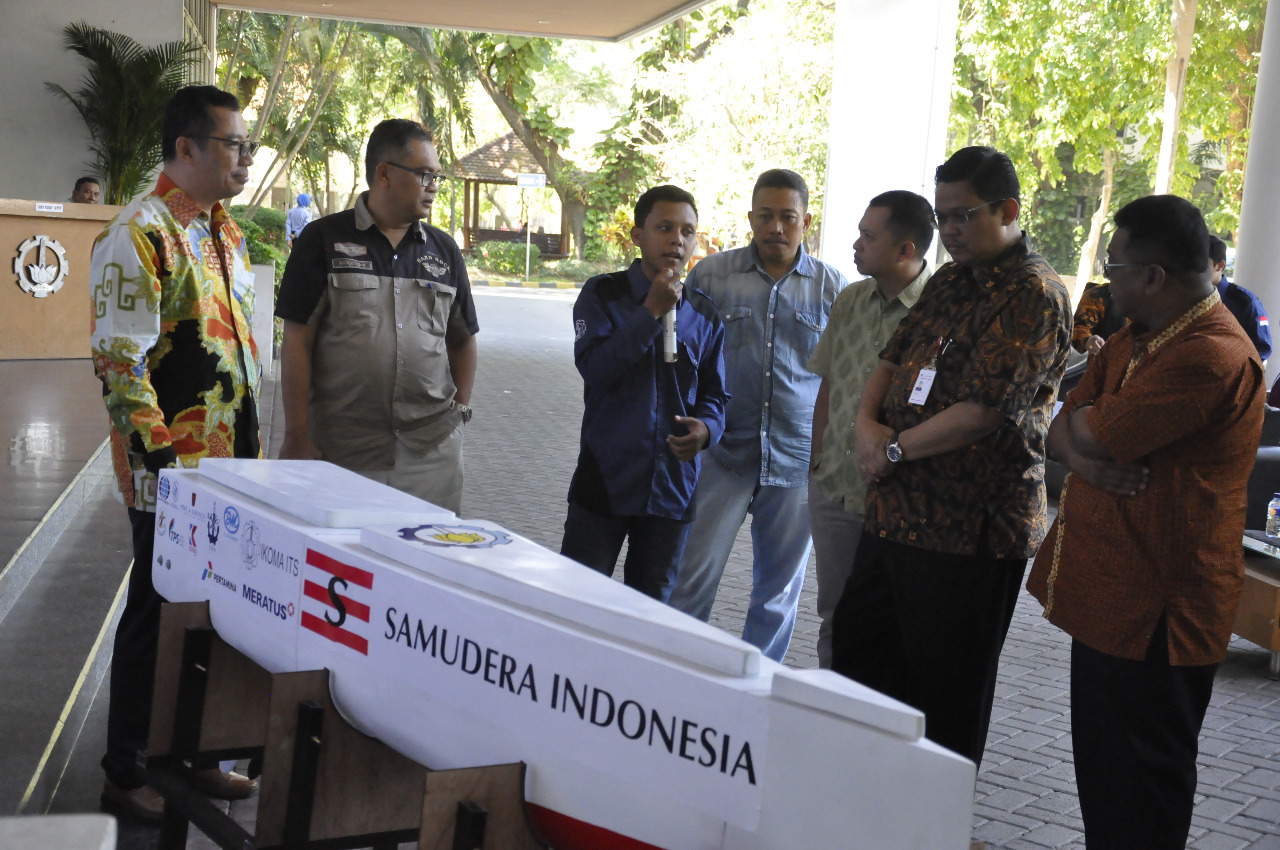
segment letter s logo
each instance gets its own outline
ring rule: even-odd
[[[348,583],[342,578],[335,576],[328,582],[328,592],[332,606],[337,609],[338,617],[336,621],[330,618],[330,613],[326,611],[324,617],[327,623],[335,627],[340,627],[345,621],[347,614],[343,601],[337,590],[335,589],[336,585],[341,584],[344,591],[348,588]]]

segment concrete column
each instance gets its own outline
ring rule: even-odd
[[[835,51],[827,176],[821,235],[821,256],[852,279],[859,278],[853,263],[852,243],[857,237],[857,225],[871,197],[893,188],[919,192],[932,202],[934,195],[933,173],[945,156],[959,0],[836,0]]]
[[[1266,21],[1276,25],[1266,26],[1264,30],[1245,177],[1234,280],[1257,294],[1268,309],[1268,315],[1280,315],[1280,276],[1276,272],[1275,242],[1280,231],[1280,0],[1269,0]],[[1280,369],[1280,356],[1273,355],[1269,362],[1267,380],[1268,388]]]

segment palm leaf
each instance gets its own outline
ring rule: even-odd
[[[47,89],[73,105],[90,132],[91,168],[103,178],[103,203],[123,204],[143,190],[161,163],[161,130],[164,105],[185,82],[186,70],[195,61],[200,47],[189,42],[174,41],[147,48],[125,35],[79,22],[64,27],[64,44],[87,61],[88,67],[78,90],[73,93],[59,85],[46,82]]]

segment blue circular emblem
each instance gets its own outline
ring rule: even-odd
[[[431,546],[446,548],[461,548],[480,549],[509,544],[512,540],[511,536],[503,532],[476,526],[447,524],[429,524],[420,526],[400,529],[398,533],[401,538]]]
[[[158,495],[161,500],[168,501],[170,496],[171,490],[170,480],[166,477],[160,477],[158,485]]]
[[[240,525],[240,518],[237,509],[229,505],[223,512],[223,525],[230,534],[234,535],[238,532]]]

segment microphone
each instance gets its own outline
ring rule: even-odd
[[[663,315],[663,346],[664,362],[673,363],[677,361],[678,357],[676,330],[676,309],[673,308]]]

